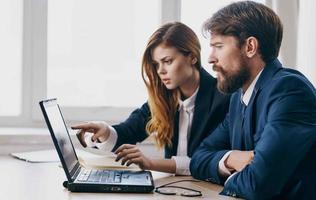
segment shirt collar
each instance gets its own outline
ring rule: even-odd
[[[195,102],[196,97],[199,89],[199,86],[192,95],[188,98],[183,101],[179,98],[178,100],[179,106],[178,110],[184,109],[185,110],[192,110],[194,108]]]
[[[244,103],[247,107],[248,105],[253,92],[254,88],[259,77],[263,70],[263,68],[257,75],[250,85],[245,92],[241,94],[241,99],[242,103]]]

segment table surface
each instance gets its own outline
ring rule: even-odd
[[[62,186],[62,183],[66,177],[63,170],[58,163],[31,163],[16,159],[9,156],[0,156],[1,181],[0,186],[0,199],[21,200],[60,200],[67,199],[75,200],[92,199],[96,200],[101,199],[118,199],[122,200],[126,199],[130,200],[139,199],[169,199],[167,200],[179,199],[181,196],[173,195],[164,195],[153,192],[145,194],[133,193],[74,193],[70,192]],[[177,185],[191,188],[202,191],[202,197],[181,197],[184,199],[235,199],[230,197],[219,195],[219,193],[222,189],[222,186],[217,185],[201,181],[202,182],[188,182],[178,183]],[[169,182],[193,178],[189,176],[173,176],[169,174],[157,172],[152,172],[154,181],[156,187]]]

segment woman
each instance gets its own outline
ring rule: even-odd
[[[185,25],[179,22],[168,23],[160,27],[150,38],[143,56],[142,65],[142,76],[147,88],[149,97],[148,101],[130,115],[127,120],[117,125],[110,126],[103,122],[91,122],[77,125],[72,127],[74,129],[81,129],[78,137],[82,144],[86,147],[85,136],[85,132],[93,132],[92,141],[97,141],[97,148],[105,150],[113,150],[117,155],[116,161],[122,160],[122,164],[129,165],[133,163],[138,165],[143,169],[160,171],[185,175],[190,175],[189,166],[190,158],[195,150],[206,136],[214,130],[223,119],[228,109],[229,101],[229,97],[222,94],[217,90],[216,85],[217,81],[201,67],[200,52],[200,45],[197,37],[193,31]],[[152,135],[157,146],[165,148],[165,159],[154,159],[144,156],[135,144],[145,139],[150,135]]]

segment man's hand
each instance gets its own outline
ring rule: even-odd
[[[225,161],[225,166],[230,169],[232,169],[239,172],[243,170],[246,166],[252,162],[254,155],[254,151],[245,151],[233,150]]]

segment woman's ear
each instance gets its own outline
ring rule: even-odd
[[[247,37],[245,44],[245,52],[247,57],[250,58],[251,58],[258,53],[259,45],[257,38],[256,38],[252,36],[248,38]]]
[[[191,56],[191,64],[194,65],[197,63],[197,58],[196,57],[192,57],[192,54]]]

